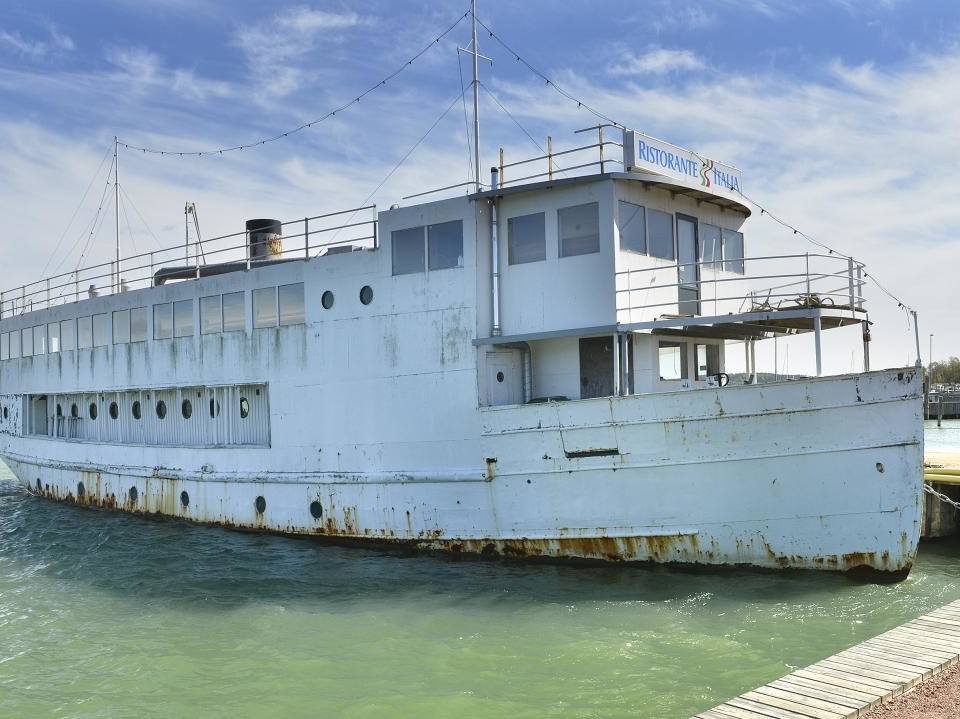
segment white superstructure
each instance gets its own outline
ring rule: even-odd
[[[865,321],[862,266],[837,257],[745,258],[743,226],[750,212],[741,199],[739,171],[626,131],[622,164],[568,179],[546,175],[513,185],[501,178],[487,191],[382,211],[366,208],[285,224],[255,220],[247,232],[205,243],[204,253],[183,265],[183,249],[124,260],[123,278],[95,297],[86,288],[114,275],[108,267],[44,281],[0,295],[0,455],[30,491],[60,500],[234,526],[348,541],[398,543],[433,550],[503,556],[839,569],[867,568],[903,577],[910,568],[919,538],[922,471],[921,379],[915,367],[758,384],[752,350],[754,341],[780,334],[811,333],[819,362],[825,330]],[[726,352],[746,350],[747,377],[727,384]]]

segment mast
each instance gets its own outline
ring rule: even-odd
[[[119,292],[121,284],[120,273],[120,235],[119,212],[119,184],[118,149],[119,145],[117,135],[114,139],[115,146],[114,150],[115,198],[115,240],[116,244],[115,265],[115,282],[113,292]]]
[[[476,191],[481,191],[480,174],[480,151],[479,144],[480,140],[479,127],[479,89],[478,66],[479,51],[477,37],[476,0],[471,0],[473,67],[473,94],[474,116],[474,163]]]

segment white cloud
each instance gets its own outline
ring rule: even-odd
[[[692,71],[702,69],[705,65],[693,52],[686,50],[674,50],[663,48],[652,48],[642,55],[636,55],[630,52],[625,53],[609,66],[607,73],[614,76],[661,75],[670,73]]]
[[[59,32],[53,27],[49,31],[49,38],[45,40],[26,40],[17,32],[0,31],[0,47],[5,46],[11,48],[20,55],[38,59],[45,57],[57,51],[70,51],[74,49],[74,44],[71,38]]]

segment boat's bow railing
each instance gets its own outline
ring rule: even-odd
[[[852,259],[832,254],[808,254],[761,256],[732,262],[720,260],[685,264],[662,262],[658,266],[618,271],[616,275],[616,293],[618,322],[626,324],[653,320],[663,316],[692,314],[714,316],[804,308],[826,307],[857,312],[865,312],[864,286],[866,281],[864,265]]]
[[[210,268],[218,268],[222,271],[243,270],[262,263],[308,259],[330,253],[363,249],[375,249],[378,245],[378,226],[376,205],[369,205],[281,223],[282,248],[264,260],[251,255],[250,233],[246,230],[199,241],[182,242],[175,246],[124,257],[118,272],[116,261],[97,264],[49,277],[0,293],[0,318],[106,294],[117,293],[153,286],[164,276],[178,280],[196,279],[209,273]]]

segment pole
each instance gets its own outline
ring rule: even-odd
[[[120,251],[119,206],[119,179],[118,152],[119,144],[117,136],[114,137],[115,145],[114,160],[115,182],[115,228],[116,250],[116,282],[114,286],[114,292],[119,292],[120,282]]]
[[[477,34],[476,0],[471,0],[472,30],[473,68],[473,93],[474,115],[474,164],[476,189],[478,193],[481,189],[480,178],[480,160],[479,97],[478,61],[479,53]]]

